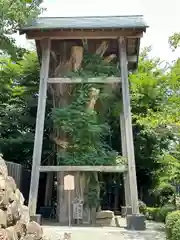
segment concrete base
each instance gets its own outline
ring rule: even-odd
[[[42,218],[41,214],[37,214],[33,216],[30,216],[30,221],[34,221],[41,225],[42,225]]]
[[[137,230],[141,231],[142,230],[146,230],[145,217],[145,216],[140,214],[138,215],[127,215],[127,229],[130,230]]]
[[[128,215],[132,215],[132,208],[130,206],[126,207],[127,206],[122,206],[121,209],[121,213],[122,217],[126,217]]]

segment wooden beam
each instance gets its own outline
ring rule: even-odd
[[[30,189],[29,198],[29,210],[30,216],[32,216],[36,214],[37,199],[38,194],[39,178],[39,169],[38,171],[41,161],[42,148],[43,138],[44,124],[45,114],[46,102],[47,88],[47,82],[49,70],[50,50],[50,40],[48,39],[44,39],[41,41],[42,53],[42,60],[40,74],[40,82],[39,91],[38,106],[36,120],[35,140],[34,142],[33,159],[31,177]]]
[[[64,171],[71,172],[78,171],[87,172],[91,171],[100,172],[123,172],[127,171],[127,166],[125,165],[121,165],[123,166],[40,166],[39,168],[40,172],[66,172]]]
[[[135,162],[134,149],[133,139],[132,124],[131,110],[130,103],[129,83],[128,76],[127,57],[126,50],[126,41],[125,37],[120,37],[119,40],[119,54],[120,62],[122,86],[123,109],[124,121],[124,130],[125,136],[126,146],[128,165],[129,182],[130,192],[130,196],[132,211],[133,214],[139,214],[138,197],[137,185],[136,172]]]
[[[121,29],[123,30],[116,29],[92,30],[94,29],[87,30],[89,29],[83,30],[85,29],[79,30],[68,30],[58,29],[54,30],[48,29],[50,30],[43,30],[45,31],[37,30],[30,30],[26,32],[26,35],[27,39],[38,39],[47,38],[47,37],[51,39],[112,39],[116,39],[120,36],[125,36],[128,38],[141,38],[143,35],[143,29],[138,29],[140,30],[134,29]]]
[[[94,78],[85,79],[79,78],[48,78],[48,83],[67,83],[65,84],[70,83],[100,83],[107,84],[105,83],[111,84],[121,82],[121,81],[120,77],[111,77],[105,78],[101,77],[98,77]]]
[[[125,158],[127,158],[127,148],[126,144],[125,127],[125,122],[124,115],[123,111],[120,115],[120,125],[121,139],[122,155]],[[129,178],[129,172],[127,171],[123,173],[124,188],[125,196],[125,205],[126,207],[131,206],[131,201],[130,197],[131,197],[130,193]]]

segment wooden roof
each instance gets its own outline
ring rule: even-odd
[[[143,18],[143,16],[139,15],[135,15],[133,16],[110,16],[88,17],[44,17],[36,19],[30,23],[29,23],[23,27],[20,31],[21,33],[25,33],[28,31],[42,29],[40,30],[55,29],[113,29],[130,29],[132,28],[145,30],[147,26]]]
[[[45,38],[49,38],[54,41],[58,40],[69,41],[74,40],[78,41],[84,39],[89,39],[89,41],[96,40],[105,39],[111,41],[109,52],[118,52],[118,48],[115,42],[118,37],[123,36],[127,38],[127,54],[130,60],[128,60],[129,64],[129,69],[134,71],[137,67],[139,53],[140,39],[148,26],[141,15],[129,16],[113,16],[81,17],[45,17],[36,19],[29,23],[20,29],[20,34],[26,34],[27,39],[34,39],[36,40],[38,55],[41,55],[40,50],[39,40]],[[54,45],[53,41],[51,45]],[[114,42],[113,44],[112,39]]]

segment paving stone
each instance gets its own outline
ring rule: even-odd
[[[44,234],[45,235],[51,239],[49,240],[61,240],[61,236],[62,236],[64,232],[71,233],[71,239],[68,240],[85,240],[83,239],[90,240],[143,240],[164,240],[165,238],[164,232],[163,229],[164,226],[161,224],[151,222],[147,222],[147,230],[143,231],[127,230],[123,227],[122,228],[114,227],[62,227],[57,224],[53,226],[43,226]],[[121,226],[125,225],[125,221],[123,219],[121,225]]]

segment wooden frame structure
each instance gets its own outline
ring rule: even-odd
[[[59,171],[67,172],[74,172],[78,171],[83,172],[92,172],[90,171],[97,172],[117,172],[122,173],[120,172],[125,172],[127,171],[127,167],[124,165],[120,166],[40,166],[39,171],[42,172],[61,172]]]
[[[36,210],[37,201],[39,178],[40,172],[48,172],[52,171],[56,172],[61,171],[93,171],[116,172],[124,172],[125,198],[126,206],[132,206],[132,214],[139,214],[137,185],[136,174],[134,151],[132,127],[130,100],[129,91],[128,72],[128,68],[127,64],[130,57],[127,56],[126,39],[137,39],[137,55],[132,57],[131,59],[137,63],[140,39],[146,28],[145,22],[138,25],[133,27],[129,26],[122,27],[118,26],[100,27],[78,27],[78,29],[72,27],[62,28],[61,26],[57,27],[48,27],[43,31],[41,31],[41,27],[37,25],[35,26],[25,27],[21,30],[21,34],[26,33],[27,39],[35,39],[36,41],[40,41],[41,49],[41,67],[40,76],[39,97],[36,124],[32,171],[30,190],[29,203],[30,215],[36,215]],[[128,162],[127,168],[124,166],[120,167],[114,166],[41,166],[41,159],[44,125],[47,91],[47,84],[56,83],[62,84],[65,83],[83,83],[82,79],[78,78],[73,80],[69,78],[55,78],[49,77],[49,68],[51,45],[51,41],[54,39],[105,39],[116,39],[119,49],[119,57],[121,74],[121,78],[111,77],[105,81],[110,83],[121,82],[123,102],[123,111],[120,115],[121,134],[122,144],[122,150],[123,156],[127,158]],[[104,79],[100,78],[93,78],[88,80],[88,82],[93,82],[104,83]]]

